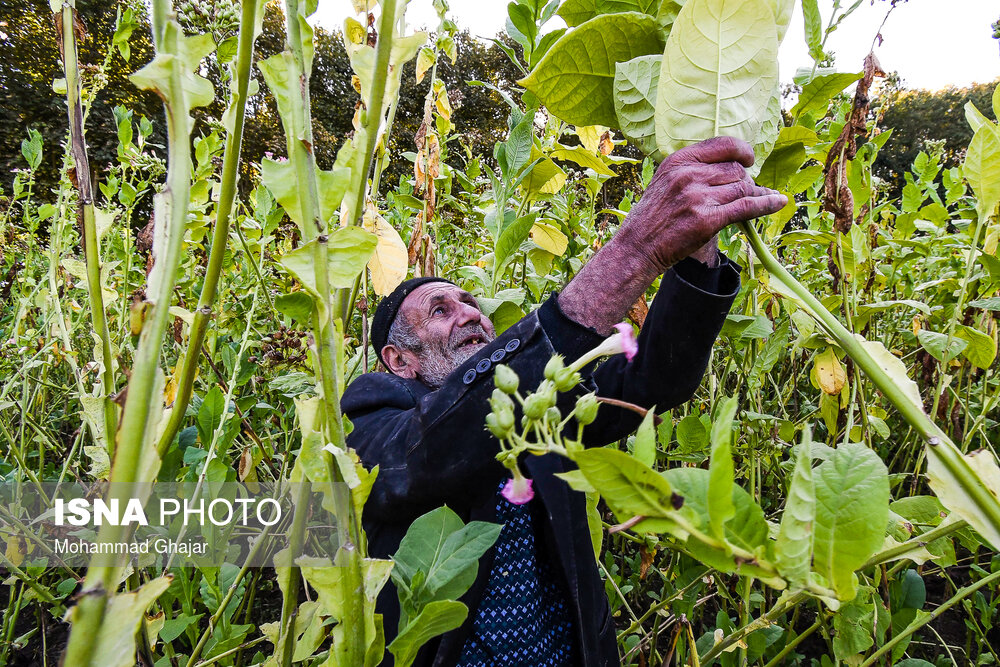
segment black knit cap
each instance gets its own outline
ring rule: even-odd
[[[434,282],[454,283],[444,278],[427,276],[414,278],[405,281],[395,288],[391,294],[385,297],[379,302],[371,324],[371,340],[376,353],[383,364],[382,351],[386,344],[390,328],[395,319],[399,309],[405,298],[417,288],[424,284]]]

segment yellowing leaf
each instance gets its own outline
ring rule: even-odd
[[[568,240],[565,234],[555,226],[541,222],[536,222],[532,228],[530,235],[533,242],[543,249],[557,256],[561,256],[566,251],[568,244]]]
[[[544,155],[536,148],[532,146],[529,163],[535,163],[530,173],[522,182],[522,186],[530,196],[538,194],[554,194],[562,188],[567,178],[567,174],[552,160]]]
[[[946,454],[939,450],[950,445],[940,444],[936,446],[927,445],[926,450],[928,457],[927,476],[930,487],[948,510],[968,522],[993,548],[1000,548],[1000,527],[988,519],[980,509],[978,504],[965,489],[966,485],[975,481],[957,478],[943,459]],[[995,498],[1000,498],[1000,468],[994,455],[986,450],[978,450],[962,457],[985,488]]]
[[[821,390],[829,395],[836,395],[840,393],[847,379],[846,372],[840,363],[833,348],[828,347],[826,351],[816,355],[814,361],[817,380]]]
[[[336,231],[329,235],[328,273],[329,285],[331,289],[352,287],[355,279],[369,261],[377,243],[377,236],[357,227],[347,227]],[[318,240],[313,240],[286,254],[280,260],[281,265],[298,280],[313,295],[320,296],[317,286],[315,270],[315,251]]]
[[[773,10],[767,0],[687,0],[674,23],[664,52],[658,88],[655,120],[657,145],[665,156],[685,146],[714,136],[728,135],[743,139],[754,145],[757,141],[777,79],[777,36]]]
[[[597,153],[599,149],[600,138],[606,128],[602,126],[592,125],[577,127],[576,132],[583,146],[592,153]]]
[[[383,217],[379,215],[373,206],[369,205],[364,215],[363,226],[366,231],[376,234],[377,242],[373,254],[367,265],[371,275],[373,287],[377,295],[384,296],[389,294],[405,279],[408,265],[408,251],[397,230],[390,225]]]
[[[416,64],[415,74],[417,83],[420,83],[424,77],[426,73],[434,64],[436,57],[434,50],[424,46],[419,52]]]
[[[553,151],[550,155],[553,159],[571,161],[585,168],[590,168],[599,174],[607,176],[615,176],[616,174],[605,164],[603,160],[592,152],[582,147],[577,147],[573,148],[561,148]],[[600,150],[601,141],[598,146]]]

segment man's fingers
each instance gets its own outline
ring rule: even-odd
[[[725,184],[712,188],[715,200],[721,204],[726,204],[745,197],[759,197],[778,193],[775,190],[757,185],[747,175],[743,179]]]
[[[722,227],[733,223],[746,221],[778,212],[787,205],[788,199],[785,195],[763,188],[769,194],[741,197],[727,204],[719,205],[717,209],[721,217]]]
[[[754,162],[754,156],[752,148],[747,142],[736,138],[723,136],[710,139],[688,146],[678,151],[671,156],[671,161],[694,162],[699,162],[708,164],[735,161],[749,168]]]
[[[734,161],[730,161],[702,167],[708,171],[705,180],[710,186],[721,186],[739,182],[748,178],[746,168],[738,162]]]

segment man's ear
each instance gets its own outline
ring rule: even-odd
[[[415,379],[419,370],[419,361],[416,355],[408,350],[403,350],[392,344],[386,344],[382,350],[382,357],[387,368],[390,372],[398,376],[409,379]]]

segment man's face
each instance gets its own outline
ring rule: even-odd
[[[383,352],[391,371],[405,377],[417,377],[432,388],[439,387],[450,373],[496,337],[492,323],[480,310],[472,295],[456,286],[446,283],[436,282],[422,285],[407,296],[401,305],[397,317],[406,318],[421,343],[417,350],[395,350],[393,346],[388,346]],[[393,369],[394,361],[406,362],[401,366]]]

